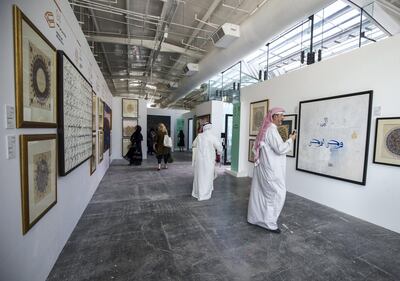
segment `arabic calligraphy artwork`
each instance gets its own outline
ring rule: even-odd
[[[20,135],[21,176],[22,204],[23,228],[23,234],[27,233],[29,229],[43,217],[57,202],[57,172],[56,168],[57,150],[57,143],[55,134],[49,135]]]
[[[62,50],[57,52],[58,60],[58,121],[59,151],[59,171],[61,176],[65,176],[92,156],[92,152],[92,103],[93,97],[91,85],[84,77]]]
[[[135,129],[138,124],[138,123],[137,119],[123,119],[122,122],[122,131],[123,137],[128,137],[130,138],[133,133]]]
[[[15,77],[17,120],[17,128],[34,127],[57,127],[57,109],[56,102],[57,98],[56,55],[56,50],[53,46],[18,8],[14,5],[14,33],[15,67]]]
[[[289,115],[284,115],[284,119],[282,123],[282,125],[277,128],[279,133],[281,136],[283,141],[286,141],[289,137],[289,136],[293,131],[297,129],[297,115],[295,114],[287,114]],[[296,140],[292,143],[291,148],[291,149],[286,155],[286,156],[291,157],[295,157]]]
[[[366,176],[368,152],[371,110],[372,106],[372,91],[367,91],[358,93],[306,101],[301,101],[299,106],[300,110],[299,121],[298,144],[296,167],[297,170],[346,181],[362,185],[366,184]]]
[[[264,118],[266,115],[268,111],[269,105],[269,100],[261,100],[263,101],[259,101],[250,103],[250,114],[249,135],[252,136],[256,136],[258,133],[262,125]]]
[[[373,162],[378,164],[382,164],[394,166],[400,166],[400,117],[389,117],[385,118],[377,118],[376,123],[375,144],[374,151],[374,155]]]
[[[255,141],[255,139],[249,139],[248,154],[248,161],[254,163],[254,156],[253,149],[252,151]]]
[[[126,98],[122,99],[122,117],[125,118],[138,118],[138,100],[136,99],[124,99]]]

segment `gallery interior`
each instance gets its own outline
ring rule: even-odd
[[[0,116],[4,119],[0,128],[0,281],[167,280],[400,280],[400,0],[125,0],[1,0],[0,5],[0,52],[1,70]],[[285,121],[278,129],[283,141],[296,129],[297,138],[286,158],[286,201],[278,221],[280,235],[247,223],[247,211],[254,168],[254,143],[268,110],[277,106],[285,108]],[[212,132],[223,145],[221,161],[215,165],[216,176],[211,200],[198,201],[191,196],[193,182],[192,143],[206,122],[212,123]],[[164,123],[172,140],[172,158],[167,169],[157,170],[157,160],[147,143],[158,123]],[[142,165],[130,165],[125,158],[131,144],[130,137],[139,124],[142,129]]]

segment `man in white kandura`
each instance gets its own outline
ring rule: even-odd
[[[295,131],[291,134],[286,142],[284,143],[276,127],[282,124],[284,109],[276,107],[269,111],[257,136],[253,149],[255,156],[255,165],[250,194],[248,208],[248,214],[247,219],[250,224],[254,224],[262,227],[273,233],[280,233],[277,223],[278,218],[285,202],[286,192],[285,180],[286,172],[286,153],[290,151],[291,143],[295,140],[296,136]]]
[[[192,164],[194,168],[194,176],[193,185],[192,196],[196,198],[200,201],[210,199],[213,189],[214,174],[216,155],[216,149],[218,154],[221,154],[222,150],[222,144],[212,132],[212,126],[209,122],[203,125],[203,132],[198,134],[192,144],[193,152],[193,160]]]

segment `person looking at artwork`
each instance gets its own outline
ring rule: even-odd
[[[126,158],[130,163],[130,165],[141,165],[142,161],[142,151],[141,142],[143,141],[143,137],[141,133],[141,126],[137,125],[133,133],[130,138],[131,144],[129,150],[125,156],[125,160]]]
[[[178,134],[178,144],[177,144],[179,148],[179,152],[180,151],[182,152],[185,145],[185,134],[184,136],[183,130],[180,130]]]
[[[268,115],[264,118],[262,126],[256,138],[253,149],[255,166],[253,175],[248,207],[247,219],[249,223],[265,228],[269,231],[278,234],[281,232],[278,226],[277,221],[285,202],[286,192],[285,178],[286,174],[286,153],[290,151],[291,145],[296,137],[296,132],[291,133],[288,138],[284,143],[276,127],[281,125],[284,118],[283,114],[285,109],[276,107],[268,111]]]
[[[167,164],[170,157],[171,148],[169,147],[164,146],[164,137],[169,135],[165,125],[161,122],[158,126],[157,130],[155,143],[154,148],[158,162],[158,170],[162,169],[161,168],[161,163],[163,159],[164,161],[164,168],[166,169],[168,168]]]
[[[216,152],[221,155],[222,151],[222,144],[212,132],[212,125],[209,123],[205,123],[202,127],[203,132],[198,134],[198,135],[193,142],[192,146],[193,150],[193,160],[192,164],[194,168],[194,178],[193,183],[192,196],[196,198],[200,201],[210,199],[212,194],[213,188],[214,175],[216,156]]]

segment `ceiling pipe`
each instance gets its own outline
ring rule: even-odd
[[[225,49],[215,48],[199,62],[199,72],[192,76],[184,78],[180,83],[180,87],[175,90],[173,94],[160,105],[163,107],[170,106],[179,99],[185,96],[192,90],[218,73],[239,61],[248,54],[256,50],[262,46],[269,40],[281,32],[307,17],[315,13],[334,2],[334,0],[304,0],[300,1],[284,0],[269,0],[256,12],[241,24],[240,29],[241,36],[231,44],[229,48]]]

